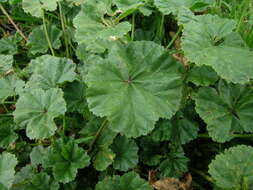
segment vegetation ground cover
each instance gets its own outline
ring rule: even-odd
[[[253,2],[249,0],[0,0],[0,176],[0,190],[168,190],[253,190],[253,85]]]

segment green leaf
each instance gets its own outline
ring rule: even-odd
[[[136,166],[138,162],[138,147],[135,142],[134,140],[126,138],[127,137],[122,136],[118,136],[115,140],[113,144],[112,143],[111,148],[116,155],[113,165],[114,169],[116,169],[122,171],[126,171]]]
[[[31,53],[35,55],[35,54],[40,53],[45,53],[47,52],[49,48],[48,44],[43,27],[44,26],[38,26],[33,29],[29,36],[27,45],[31,47],[30,50]],[[60,39],[62,35],[62,32],[54,25],[51,24],[47,26],[47,30],[50,42],[51,42],[53,48],[55,49],[59,49],[61,45],[61,43]]]
[[[250,114],[252,109],[253,103],[253,91],[246,86],[229,84],[222,81],[219,84],[217,91],[213,88],[207,87],[200,88],[195,98],[196,106],[196,111],[200,116],[207,124],[208,133],[214,141],[220,142],[224,142],[228,141],[232,139],[234,133],[242,133],[243,131],[248,132],[253,132],[252,121],[253,123],[253,116]]]
[[[15,75],[11,75],[3,78],[0,78],[0,104],[2,101],[3,103],[5,99],[11,96],[15,96],[22,92],[24,85],[25,87],[25,82],[21,80]]]
[[[58,117],[66,112],[66,104],[63,98],[63,94],[62,90],[58,89],[50,89],[45,91],[41,89],[31,89],[21,94],[18,100],[16,105],[16,109],[14,112],[14,119],[16,123],[22,126],[26,126],[26,135],[31,139],[42,139],[50,137],[54,134],[57,128],[54,122],[54,118]]]
[[[52,167],[53,169],[53,174],[56,180],[63,183],[67,183],[74,180],[77,174],[77,170],[81,168],[84,168],[89,165],[90,161],[90,159],[86,152],[75,143],[73,139],[69,139],[68,141],[64,142],[63,139],[59,139],[52,145],[51,145],[48,151],[48,155],[45,158],[44,163],[44,167]]]
[[[59,188],[59,184],[57,182],[50,178],[50,176],[45,173],[41,173],[34,175],[29,181],[29,183],[26,182],[23,186],[21,184],[21,189],[22,187],[25,190],[58,190]]]
[[[74,24],[76,31],[75,37],[78,44],[84,43],[87,47],[87,50],[91,50],[94,52],[104,52],[107,48],[111,46],[110,44],[117,39],[122,37],[126,34],[131,30],[131,25],[127,22],[122,22],[116,25],[113,24],[103,18],[106,11],[101,11],[97,5],[93,3],[88,1],[88,2],[84,3],[81,10],[74,20]]]
[[[7,73],[12,70],[13,56],[11,55],[1,55],[0,53],[0,76],[2,76],[6,74]]]
[[[108,166],[112,164],[115,157],[115,153],[113,152],[112,151],[112,150],[108,148],[104,148],[104,149],[99,150],[99,152],[97,153],[95,158],[93,162],[94,162],[93,164],[95,169],[99,171],[104,171]]]
[[[46,150],[43,146],[39,145],[40,146],[37,146],[33,148],[31,154],[30,152],[30,156],[31,164],[34,166],[44,163],[43,162],[44,157],[47,153],[47,148]]]
[[[162,158],[161,151],[162,153],[161,145],[158,141],[154,141],[150,136],[146,136],[146,137],[141,138],[141,142],[140,144],[142,149],[140,151],[140,159],[143,163],[148,165],[151,166],[155,166],[159,164],[160,164]]]
[[[23,167],[16,173],[15,178],[13,183],[13,187],[12,185],[11,190],[27,190],[22,186],[19,185],[21,184],[26,184],[27,181],[31,179],[34,175],[35,174],[34,172],[34,168],[30,165],[25,165],[27,166]]]
[[[165,141],[171,140],[170,139],[170,128],[172,128],[172,126],[170,122],[166,120],[165,122],[165,120],[161,120],[156,123],[156,125],[155,129],[151,132],[150,136],[153,141],[157,142],[162,141],[160,142]]]
[[[222,188],[235,189],[244,189],[243,186],[245,186],[249,187],[245,189],[252,189],[253,185],[253,165],[252,161],[253,153],[253,148],[249,146],[243,145],[239,145],[225,150],[224,153],[218,154],[209,166],[209,172],[215,181],[215,183],[218,187]]]
[[[198,66],[202,65],[206,65],[212,67],[217,73],[221,77],[229,82],[238,83],[245,83],[249,81],[253,77],[253,73],[251,72],[253,69],[252,58],[253,60],[253,52],[246,47],[242,46],[243,42],[240,36],[232,31],[236,28],[236,22],[233,20],[226,19],[211,15],[203,15],[199,16],[195,16],[194,20],[189,22],[184,25],[184,30],[183,34],[182,47],[186,57],[190,61],[195,62]]]
[[[114,0],[114,5],[115,3],[117,7],[122,11],[126,11],[130,9],[135,9],[139,7],[140,6],[144,5],[144,1],[142,0]]]
[[[15,155],[5,152],[0,155],[0,184],[7,189],[9,189],[11,186],[14,180],[15,170],[15,166],[16,166],[18,162],[15,156]]]
[[[112,177],[107,178],[102,181],[101,181],[96,185],[95,190],[136,190],[152,190],[152,189],[148,184],[146,181],[139,177],[139,175],[134,172],[129,172],[120,177],[120,176],[117,175]]]
[[[11,144],[15,142],[17,140],[18,136],[14,131],[12,123],[7,122],[3,123],[1,121],[0,126],[0,147],[2,148],[6,148]]]
[[[64,98],[66,101],[67,105],[67,109],[70,113],[71,112],[77,111],[82,114],[87,109],[86,94],[86,89],[84,84],[76,81],[75,80],[74,82],[67,84],[64,89]]]
[[[194,66],[189,72],[187,79],[188,82],[191,82],[198,86],[208,86],[214,84],[219,78],[217,74],[211,67],[203,65],[204,66]]]
[[[23,0],[22,2],[22,6],[24,10],[26,13],[30,13],[32,16],[39,17],[43,17],[43,12],[44,10],[48,11],[52,11],[56,10],[57,6],[57,2],[60,0],[28,0]]]
[[[3,54],[8,54],[13,55],[17,54],[18,50],[17,47],[17,43],[16,38],[13,34],[13,36],[5,37],[0,39],[0,53]]]
[[[109,55],[108,59],[104,60],[104,64],[95,65],[89,69],[87,77],[87,99],[90,110],[95,114],[101,117],[107,116],[110,123],[109,127],[114,131],[122,133],[128,137],[137,137],[146,134],[152,130],[156,121],[161,117],[168,118],[172,117],[177,110],[179,106],[181,95],[181,76],[178,72],[179,64],[173,60],[165,50],[160,46],[152,42],[132,42],[125,46],[116,46]]]
[[[181,175],[186,172],[188,169],[187,164],[189,160],[189,159],[185,157],[182,147],[173,146],[171,151],[170,152],[167,156],[167,159],[162,162],[159,167],[161,177],[174,177],[178,178],[183,176]]]
[[[177,14],[179,14],[182,10],[186,8],[189,9],[193,7],[195,7],[193,6],[200,3],[204,6],[215,3],[215,0],[154,0],[154,3],[157,8],[165,15],[168,15],[172,13],[176,15]]]
[[[33,71],[33,73],[29,80],[27,84],[28,87],[33,88],[40,88],[45,89],[56,88],[58,84],[59,85],[65,82],[70,82],[74,81],[76,76],[75,69],[75,65],[72,61],[72,60],[65,58],[60,58],[48,55],[45,55],[38,57],[30,62],[30,66],[32,67]]]

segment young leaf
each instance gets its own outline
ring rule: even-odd
[[[45,53],[47,52],[49,48],[48,44],[43,27],[44,26],[39,26],[35,28],[34,28],[32,32],[30,33],[27,45],[31,47],[30,50],[31,53],[35,55],[35,54],[40,53]],[[60,37],[62,36],[62,32],[54,25],[51,25],[51,24],[47,26],[47,30],[49,37],[50,42],[52,43],[52,47],[55,49],[56,49],[60,48],[61,44]]]
[[[166,51],[160,46],[151,42],[133,42],[125,46],[116,46],[109,55],[108,59],[104,60],[104,64],[95,65],[89,69],[87,77],[87,99],[90,110],[95,114],[102,117],[107,116],[110,123],[109,127],[114,131],[122,133],[128,137],[137,137],[146,134],[152,130],[156,121],[161,117],[168,118],[172,117],[177,110],[179,106],[181,94],[181,87],[182,81],[181,76],[178,71],[180,65],[170,57]]]
[[[247,86],[228,84],[221,81],[219,84],[218,90],[208,87],[204,87],[200,88],[195,98],[196,104],[196,111],[207,124],[207,128],[210,136],[212,137],[214,141],[221,142],[225,142],[231,140],[233,137],[233,133],[246,131],[247,132],[253,132],[253,128],[251,123],[253,122],[253,116],[247,113],[251,113],[253,102],[253,93],[251,89],[247,88]]]
[[[22,2],[22,6],[24,10],[26,13],[30,13],[32,16],[39,17],[43,17],[43,10],[52,11],[56,10],[57,6],[57,2],[60,0],[28,0],[23,0]]]
[[[75,69],[75,65],[72,61],[72,60],[65,58],[60,58],[48,55],[44,55],[39,57],[38,57],[30,62],[30,66],[33,70],[33,73],[28,82],[26,85],[31,88],[40,88],[45,89],[56,88],[58,84],[59,85],[65,82],[73,82],[76,76]]]
[[[37,146],[33,148],[31,154],[30,152],[30,156],[31,164],[34,166],[44,163],[43,162],[44,157],[47,153],[47,148],[46,150],[43,146],[39,145],[40,146]]]
[[[94,160],[94,164],[93,164],[96,170],[101,171],[105,170],[108,166],[112,164],[115,157],[115,153],[110,149],[108,148],[104,148],[100,150],[99,151],[96,155],[95,159]]]
[[[17,54],[18,50],[17,52],[18,49],[16,48],[18,48],[16,43],[17,41],[16,42],[16,37],[14,36],[8,36],[10,37],[5,37],[0,39],[0,53],[3,54],[8,54],[13,55]]]
[[[253,148],[249,146],[243,145],[239,145],[234,147],[227,149],[222,153],[216,156],[209,166],[209,172],[214,179],[217,186],[221,188],[234,189],[244,189],[243,187],[249,187],[245,189],[251,189],[252,189],[253,185],[253,172],[252,174],[253,166],[252,160],[253,154]]]
[[[0,76],[2,76],[6,74],[6,73],[12,69],[13,57],[12,55],[4,55],[0,54]]]
[[[122,22],[116,25],[112,24],[108,22],[103,18],[105,13],[104,11],[99,10],[97,5],[91,2],[87,1],[88,2],[84,3],[80,12],[73,21],[76,28],[76,35],[75,33],[76,40],[79,44],[84,43],[87,47],[88,50],[91,50],[95,52],[103,52],[108,46],[108,44],[110,48],[111,41],[112,42],[118,38],[121,38],[131,30],[131,25],[127,22]]]
[[[185,157],[182,147],[173,146],[171,152],[167,155],[167,159],[162,162],[159,167],[161,177],[174,177],[178,178],[183,176],[181,175],[188,170],[187,164],[189,160],[189,159]]]
[[[113,144],[112,143],[111,148],[116,155],[113,165],[114,169],[116,169],[122,171],[127,171],[127,170],[136,166],[138,162],[138,147],[135,142],[134,140],[126,138],[127,137],[122,136],[118,136],[115,140]]]
[[[77,111],[82,114],[84,113],[84,112],[87,108],[86,95],[86,91],[85,84],[75,81],[74,82],[67,84],[64,89],[64,99],[65,99],[67,104],[67,108],[68,112],[72,112]]]
[[[16,157],[15,156],[15,155],[5,152],[0,155],[0,186],[1,184],[4,188],[9,189],[11,186],[14,180],[15,170],[15,166],[16,166],[18,162]]]
[[[217,74],[211,67],[203,65],[204,66],[194,66],[189,72],[187,79],[188,82],[191,82],[198,86],[208,86],[214,84],[219,78]]]
[[[58,89],[50,89],[45,91],[41,89],[31,89],[21,94],[19,99],[16,105],[16,109],[14,112],[14,119],[16,123],[22,126],[26,126],[26,135],[31,139],[43,139],[53,136],[57,128],[54,122],[54,118],[60,116],[66,112],[66,104],[63,98],[63,94],[62,90]]]
[[[48,151],[48,155],[45,158],[43,165],[45,167],[52,167],[53,169],[53,174],[56,180],[63,183],[67,183],[74,180],[77,174],[77,170],[81,168],[83,168],[89,165],[90,161],[90,159],[86,152],[76,144],[72,138],[65,142],[64,143],[63,139],[59,139],[52,145],[50,147]]]
[[[15,142],[18,137],[18,135],[14,132],[13,127],[13,125],[8,122],[0,122],[0,147],[3,148],[7,148],[10,144]]]
[[[202,16],[197,16],[191,21],[185,24],[184,28],[182,44],[182,48],[184,51],[186,58],[191,61],[196,63],[196,65],[206,65],[212,67],[217,73],[221,77],[229,82],[238,83],[244,83],[248,82],[250,78],[253,78],[253,73],[251,72],[253,69],[252,58],[253,60],[253,52],[248,49],[248,48],[238,45],[238,40],[231,40],[231,35],[235,36],[233,31],[236,27],[236,22],[233,20],[226,19],[211,15],[200,15]]]
[[[59,188],[59,184],[48,176],[46,173],[40,173],[38,174],[33,176],[31,180],[30,178],[30,183],[26,184],[24,184],[24,190],[54,190],[58,190]]]
[[[146,181],[139,177],[139,175],[134,172],[129,172],[120,177],[121,176],[115,176],[107,178],[97,184],[95,190],[135,190],[152,190],[152,189],[148,184]]]

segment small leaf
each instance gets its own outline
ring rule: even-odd
[[[25,87],[25,82],[20,79],[15,75],[11,75],[3,78],[0,78],[0,103],[5,101],[5,99],[11,96],[15,96],[22,92],[24,85]]]
[[[35,28],[34,28],[32,32],[30,33],[27,45],[31,47],[30,50],[31,53],[35,55],[35,54],[40,53],[45,53],[47,52],[49,48],[48,44],[43,27],[44,26],[39,26]],[[51,42],[53,48],[56,49],[60,48],[61,44],[60,37],[62,36],[62,32],[54,25],[51,25],[51,24],[47,26],[47,30],[50,42]]]
[[[113,25],[103,19],[104,15],[106,11],[104,5],[103,6],[104,9],[99,9],[99,6],[95,4],[91,1],[86,1],[83,5],[81,10],[74,20],[74,25],[76,28],[76,32],[75,37],[78,44],[84,43],[87,47],[88,50],[92,50],[94,52],[102,52],[109,47],[111,43],[117,39],[122,37],[126,34],[131,30],[131,25],[127,22],[122,22],[116,25]]]
[[[146,181],[139,177],[139,175],[134,172],[129,172],[120,177],[120,176],[117,175],[112,177],[106,178],[102,181],[101,181],[96,185],[95,190],[136,190],[152,190],[152,189],[148,184]]]
[[[1,121],[0,126],[0,147],[3,148],[7,148],[10,144],[15,142],[17,140],[18,136],[14,131],[13,128],[14,128],[12,124],[12,123],[7,122],[3,123]]]
[[[114,169],[116,169],[122,171],[127,171],[127,170],[136,166],[138,162],[138,147],[135,142],[134,140],[126,138],[127,137],[122,136],[118,136],[115,140],[113,144],[112,143],[111,148],[116,155],[113,165]]]
[[[176,146],[172,148],[171,152],[167,155],[167,159],[162,162],[159,167],[161,177],[174,177],[178,178],[183,176],[181,175],[188,170],[187,165],[187,164],[189,160],[185,156],[182,148]]]
[[[47,148],[46,150],[43,146],[39,145],[40,146],[37,146],[33,148],[31,153],[30,154],[31,164],[34,166],[38,165],[43,163],[44,156],[45,156],[47,152]]]
[[[1,55],[0,53],[0,76],[3,76],[4,75],[12,69],[13,57],[12,55]]]
[[[56,10],[57,6],[57,3],[59,0],[27,0],[23,0],[22,4],[23,8],[26,13],[30,13],[32,16],[39,17],[43,17],[43,10],[52,11]]]
[[[2,54],[6,54],[13,55],[17,54],[18,50],[16,37],[14,36],[8,36],[10,37],[5,37],[0,39],[0,53]]]
[[[63,92],[59,89],[50,89],[46,91],[39,89],[31,89],[21,94],[16,104],[16,109],[14,112],[14,119],[16,123],[22,126],[26,126],[26,135],[31,139],[43,139],[53,136],[57,128],[54,122],[54,118],[60,116],[66,112],[66,104],[63,98]]]
[[[61,84],[65,82],[70,82],[74,81],[76,76],[75,69],[75,65],[70,59],[64,58],[60,58],[48,55],[45,55],[38,57],[30,62],[30,66],[33,71],[33,73],[29,80],[27,84],[27,87],[34,88],[38,88],[47,89],[54,88]]]
[[[100,171],[104,171],[108,166],[112,164],[115,157],[115,153],[110,149],[108,148],[103,149],[99,150],[99,151],[96,155],[95,159],[94,160],[94,164],[93,164],[96,170]]]
[[[187,79],[188,82],[191,82],[198,86],[208,86],[214,84],[219,78],[216,72],[210,67],[203,65],[205,66],[194,66],[189,72]]]
[[[56,180],[63,183],[67,183],[74,180],[77,174],[77,170],[81,168],[84,168],[89,165],[90,161],[90,159],[86,152],[75,143],[73,139],[70,139],[66,142],[63,141],[63,139],[59,139],[52,145],[51,145],[48,151],[48,155],[45,158],[43,165],[45,167],[52,167],[53,169],[53,174]]]
[[[0,155],[0,183],[4,188],[9,189],[13,183],[14,179],[15,171],[15,166],[16,166],[18,162],[16,157],[15,156],[15,155],[5,152],[1,154]]]
[[[253,154],[253,148],[249,146],[243,145],[239,145],[225,150],[224,153],[218,154],[209,166],[209,172],[214,179],[217,186],[221,188],[234,189],[244,189],[241,187],[246,186],[249,187],[246,189],[251,189],[253,186],[253,172],[252,174],[253,166],[252,160]]]
[[[152,42],[134,42],[124,46],[118,46],[111,50],[108,59],[104,60],[104,64],[97,64],[90,68],[87,77],[87,98],[89,109],[95,114],[101,117],[107,116],[110,123],[109,127],[116,132],[120,132],[129,137],[136,137],[146,134],[152,130],[156,121],[161,117],[168,118],[172,117],[177,110],[179,106],[181,95],[181,87],[182,81],[181,76],[178,71],[180,65],[170,57],[166,51],[160,46]]]

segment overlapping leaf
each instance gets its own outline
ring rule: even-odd
[[[17,163],[17,158],[12,154],[4,152],[0,156],[0,186],[1,184],[3,188],[9,189],[11,186],[14,180],[15,170],[15,166],[16,166],[18,162]]]
[[[28,0],[23,0],[22,3],[23,8],[26,13],[30,13],[32,16],[39,17],[43,17],[43,10],[52,11],[56,10],[57,6],[57,2],[61,0],[32,0],[34,1]]]
[[[253,156],[253,148],[249,146],[241,145],[240,145],[225,150],[225,152],[218,155],[214,159],[209,166],[209,172],[214,179],[217,186],[221,188],[228,189],[252,189],[253,185],[253,164],[251,159]]]
[[[127,170],[136,166],[138,162],[138,147],[134,141],[135,140],[127,139],[126,137],[122,136],[118,136],[115,140],[111,147],[113,151],[116,155],[113,165],[114,169],[116,169],[122,171],[127,171]]]
[[[110,123],[110,128],[114,131],[123,133],[128,137],[135,137],[146,134],[152,130],[156,121],[161,117],[170,118],[177,110],[179,106],[181,94],[181,76],[178,72],[179,64],[173,60],[163,48],[151,42],[133,42],[126,46],[115,47],[109,55],[108,59],[104,60],[104,64],[95,65],[89,69],[87,77],[87,99],[90,110],[98,116],[107,116]]]
[[[150,190],[152,189],[145,180],[141,179],[138,174],[137,174],[134,172],[129,172],[120,177],[121,176],[115,176],[107,178],[97,184],[95,190],[135,190]]]
[[[67,183],[74,180],[77,174],[77,170],[81,168],[83,168],[89,165],[90,161],[90,159],[86,152],[75,143],[73,139],[70,139],[67,141],[65,143],[63,139],[58,139],[54,144],[50,146],[47,156],[45,158],[43,165],[45,167],[52,167],[53,169],[53,174],[56,180],[63,183]]]
[[[0,54],[0,76],[2,76],[9,72],[12,68],[13,58],[13,56],[11,55],[4,55]]]
[[[87,2],[83,4],[82,9],[79,13],[74,20],[74,25],[76,28],[76,40],[79,44],[84,43],[86,44],[88,50],[91,50],[95,52],[102,52],[109,47],[111,43],[118,38],[122,37],[131,30],[131,25],[127,22],[122,22],[118,24],[114,24],[110,21],[108,21],[103,17],[107,10],[106,7],[102,3],[102,7],[100,10],[98,5],[94,4],[94,2]]]
[[[3,148],[7,148],[10,144],[15,142],[18,137],[18,136],[14,131],[14,127],[12,122],[8,122],[7,120],[1,120],[0,123],[0,147]]]
[[[115,153],[109,148],[104,148],[98,151],[100,152],[97,153],[95,158],[93,162],[95,163],[93,164],[96,170],[101,171],[105,170],[107,167],[113,163],[115,157]]]
[[[60,116],[66,112],[66,104],[63,98],[63,92],[59,89],[50,89],[45,91],[41,89],[31,89],[21,94],[19,99],[16,105],[16,109],[14,113],[14,119],[16,123],[22,126],[26,126],[26,135],[31,139],[42,139],[50,137],[54,134],[57,128],[54,122],[54,118]]]
[[[233,32],[236,26],[236,22],[232,20],[221,18],[217,16],[207,15],[200,16],[196,16],[193,20],[189,22],[184,25],[184,29],[182,45],[186,58],[191,61],[196,63],[198,65],[207,65],[213,68],[217,73],[220,76],[229,82],[238,83],[244,83],[248,82],[250,78],[253,78],[253,73],[251,72],[253,68],[252,60],[253,58],[253,52],[247,48],[243,46],[243,42],[239,35]]]
[[[17,95],[21,92],[22,92],[24,85],[25,87],[25,82],[20,79],[15,75],[11,75],[6,77],[0,78],[0,103],[4,101],[8,97]]]
[[[30,88],[38,88],[47,89],[54,88],[61,84],[65,82],[73,82],[76,76],[75,69],[75,65],[72,61],[72,60],[65,58],[60,58],[48,55],[44,55],[39,57],[38,57],[30,62],[30,66],[33,73],[28,82],[26,85]]]
[[[218,85],[218,91],[210,87],[202,87],[195,98],[196,104],[196,110],[203,120],[207,123],[207,127],[209,134],[215,141],[220,142],[224,142],[229,140],[233,138],[233,134],[236,133],[245,131],[248,132],[253,132],[252,121],[253,123],[253,116],[250,114],[252,109],[253,103],[253,93],[251,89],[247,88],[247,86],[239,85],[228,84],[222,81]]]
[[[43,27],[44,26],[39,26],[35,28],[34,28],[32,32],[30,33],[27,45],[31,47],[29,51],[33,54],[41,53],[45,53],[48,51],[49,47],[45,34]],[[60,38],[62,34],[61,30],[60,30],[54,25],[48,25],[47,28],[48,36],[53,48],[56,49],[60,48],[61,44]]]

